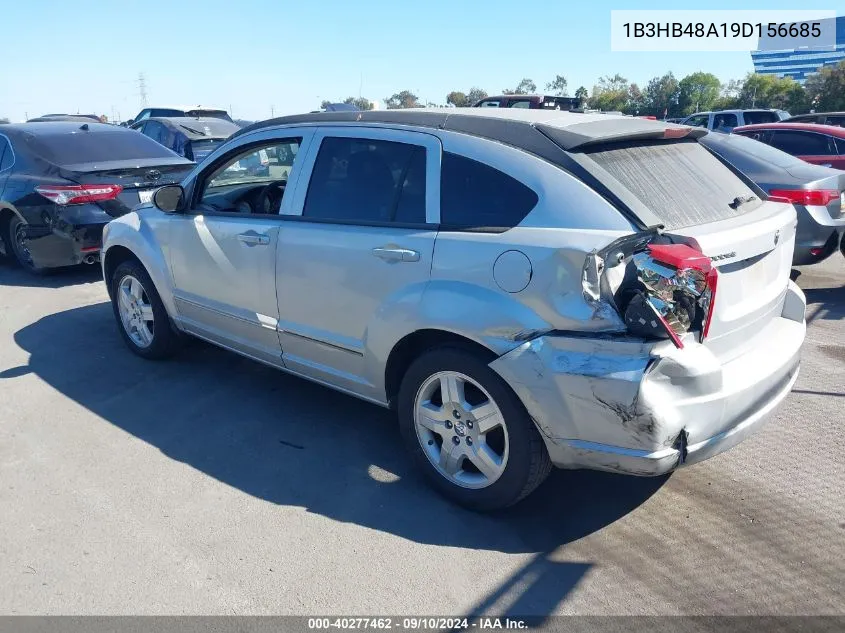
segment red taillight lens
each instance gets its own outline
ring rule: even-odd
[[[840,191],[834,189],[828,190],[795,190],[773,189],[770,193],[769,199],[782,202],[786,202],[808,206],[826,206],[831,202],[840,197]]]
[[[39,194],[57,204],[63,206],[90,203],[115,199],[122,190],[122,186],[118,185],[105,184],[97,185],[38,186],[34,188]]]

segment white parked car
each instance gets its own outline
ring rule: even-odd
[[[680,124],[696,127],[703,127],[708,129],[725,133],[729,133],[736,127],[753,124],[778,122],[790,117],[789,113],[783,110],[761,109],[736,109],[707,112],[702,112],[693,114],[682,120]]]

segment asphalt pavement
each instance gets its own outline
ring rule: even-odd
[[[566,614],[845,614],[845,260],[838,254],[818,266],[804,268],[798,282],[807,293],[809,326],[800,378],[785,404],[763,430],[731,451],[665,478],[643,479],[598,473],[557,471],[529,499],[503,513],[481,516],[455,507],[432,492],[410,466],[389,412],[198,342],[169,362],[149,362],[133,356],[121,341],[96,267],[36,278],[0,264],[0,614],[329,614],[458,615],[475,613]]]

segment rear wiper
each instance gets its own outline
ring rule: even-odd
[[[195,129],[182,124],[180,124],[180,127],[182,127],[187,130],[193,133],[200,135],[205,136],[205,133],[201,131]]]
[[[751,195],[747,196],[739,196],[734,199],[729,205],[731,208],[736,209],[742,205],[755,200],[758,200],[757,196]]]

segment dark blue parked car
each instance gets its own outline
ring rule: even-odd
[[[131,129],[137,130],[180,155],[199,163],[235,132],[242,128],[236,124],[219,118],[203,117],[196,118],[190,117],[151,117],[131,126]]]

